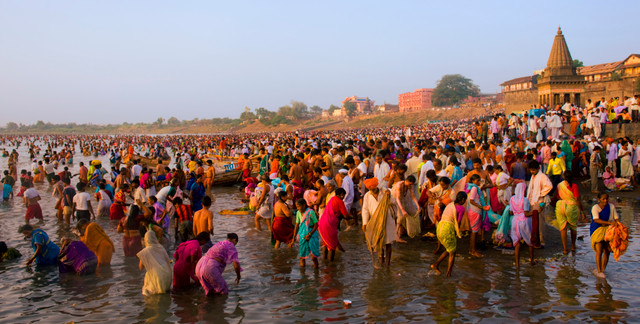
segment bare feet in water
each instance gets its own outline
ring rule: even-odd
[[[438,275],[441,275],[441,271],[436,267],[435,266],[433,263],[431,266],[430,264],[430,268]]]

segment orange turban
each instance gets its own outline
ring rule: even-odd
[[[377,177],[376,179],[375,177],[370,179],[364,180],[364,184],[367,189],[370,190],[371,190],[377,187],[379,183]]]

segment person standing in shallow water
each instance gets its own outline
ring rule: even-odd
[[[448,257],[448,264],[446,276],[450,277],[453,269],[457,247],[457,239],[461,237],[458,221],[456,221],[464,215],[467,198],[467,195],[463,190],[456,195],[455,201],[446,206],[444,209],[441,220],[438,222],[436,231],[439,244],[439,246],[435,253],[438,254],[441,247],[444,247],[445,251],[441,254],[434,264],[430,266],[439,276],[440,274],[439,265]]]
[[[614,205],[610,204],[608,194],[604,193],[600,193],[598,196],[598,204],[594,205],[591,212],[592,220],[590,227],[591,246],[596,253],[596,261],[597,269],[596,275],[601,278],[605,278],[604,272],[608,264],[609,257],[611,250],[609,244],[605,239],[606,231],[609,225],[612,225],[618,222],[618,215]]]
[[[283,190],[280,190],[277,195],[277,200],[274,206],[274,214],[272,228],[272,233],[273,237],[276,241],[274,246],[275,250],[279,248],[281,243],[287,244],[289,247],[293,246],[294,240],[294,227],[292,223],[292,214],[288,206],[285,201],[288,194]]]
[[[318,221],[315,213],[313,209],[307,207],[307,202],[303,199],[298,199],[296,202],[297,211],[296,218],[296,224],[294,232],[298,237],[299,243],[299,248],[300,266],[305,268],[305,259],[311,257],[315,268],[318,268],[318,258],[320,255],[319,246],[318,225]]]
[[[205,295],[209,296],[217,294],[228,294],[228,286],[222,275],[227,264],[232,263],[236,273],[236,286],[241,279],[241,274],[242,269],[238,261],[238,253],[235,246],[238,244],[238,236],[234,233],[229,233],[226,240],[217,243],[207,251],[207,252],[198,262],[196,266],[196,276],[205,291]]]

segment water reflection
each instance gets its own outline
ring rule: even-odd
[[[626,302],[614,299],[612,292],[612,288],[609,284],[606,279],[598,279],[595,285],[595,288],[598,294],[590,295],[590,301],[584,304],[585,308],[596,311],[603,314],[592,315],[591,319],[597,321],[607,321],[625,318],[624,314],[616,314],[615,311],[625,309],[629,306]]]

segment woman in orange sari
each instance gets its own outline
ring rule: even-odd
[[[557,195],[559,199],[556,204],[556,219],[558,223],[558,227],[560,231],[564,254],[568,254],[567,229],[569,229],[571,233],[571,238],[572,246],[571,251],[576,252],[575,244],[577,232],[577,224],[579,215],[583,215],[584,219],[584,213],[579,198],[578,186],[574,183],[572,183],[572,177],[570,172],[565,172],[563,176],[564,180],[557,187]]]
[[[576,115],[574,113],[571,117],[570,122],[570,135],[572,136],[576,136],[579,124],[579,121]]]
[[[103,265],[109,265],[111,261],[112,255],[115,250],[113,243],[111,240],[101,227],[96,223],[90,222],[85,219],[78,220],[77,229],[81,233],[80,240],[93,252],[94,252],[98,259],[98,266]]]

